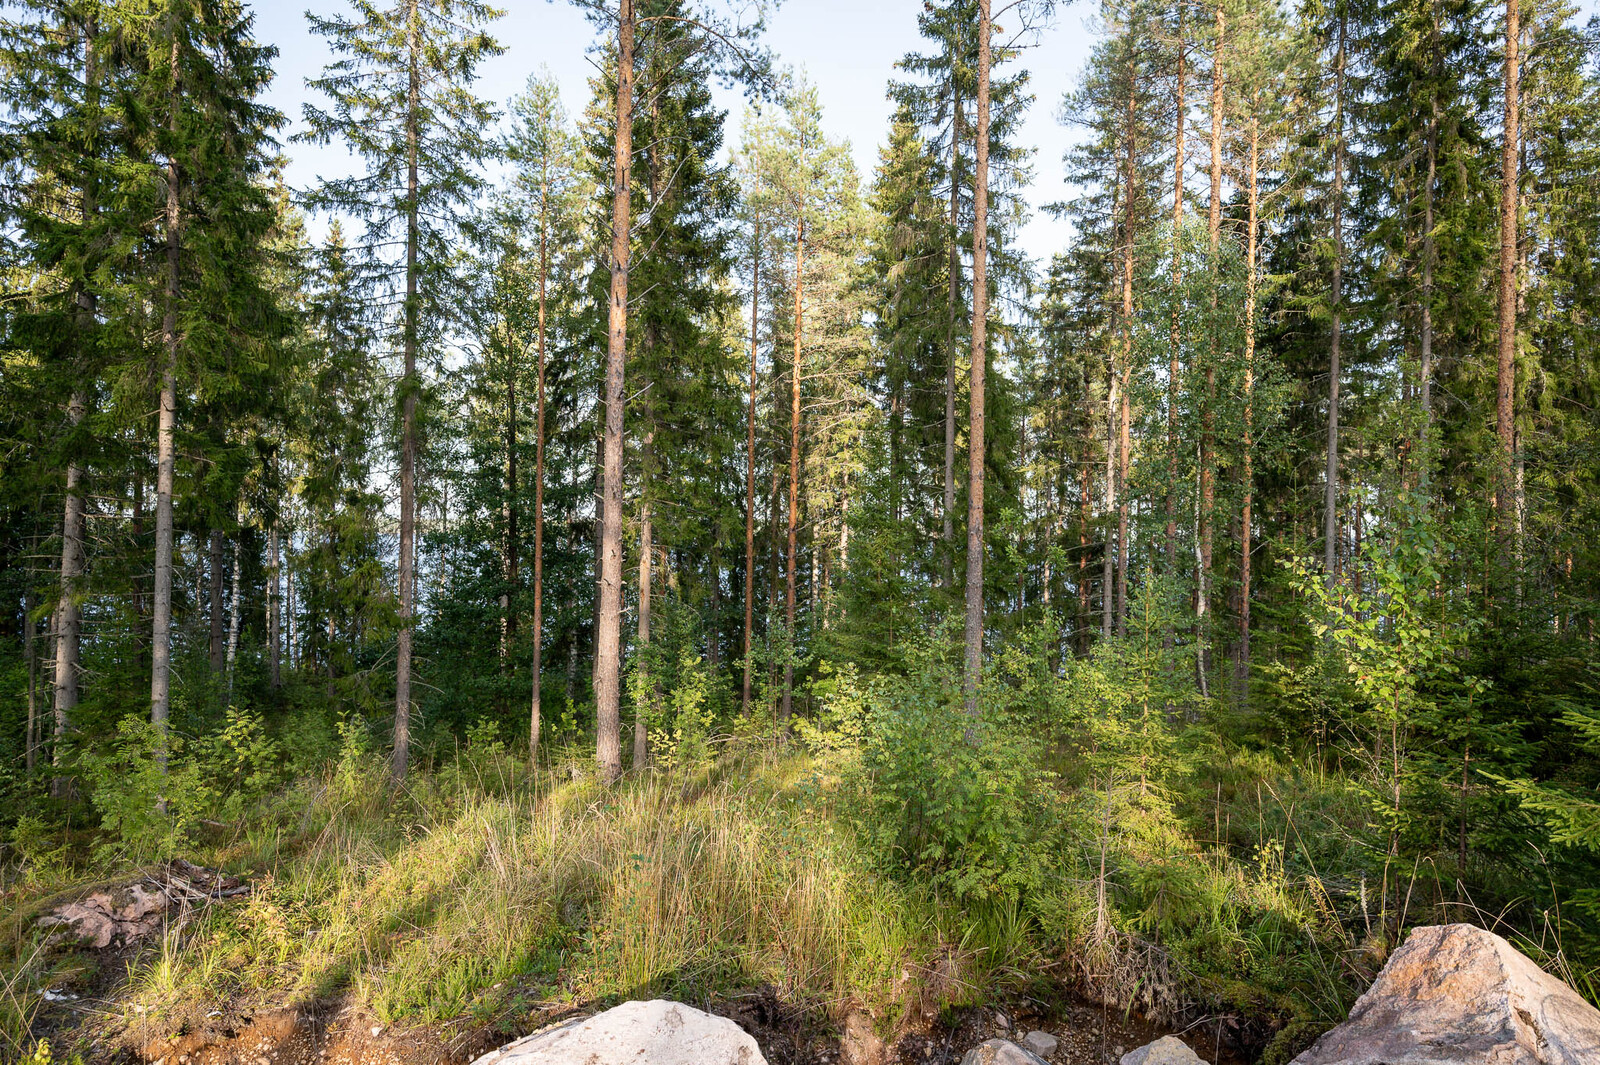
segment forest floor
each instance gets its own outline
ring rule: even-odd
[[[233,826],[207,825],[191,842],[191,865],[117,859],[25,867],[0,882],[0,928],[12,958],[0,964],[0,1057],[42,1063],[159,1062],[163,1065],[413,1065],[465,1062],[528,1031],[634,998],[670,998],[732,1017],[752,1033],[773,1065],[953,1064],[982,1039],[1044,1030],[1061,1040],[1053,1061],[1065,1065],[1113,1065],[1122,1054],[1176,1027],[1210,1061],[1252,1060],[1285,1019],[1279,1012],[1202,1008],[1158,1026],[1140,1020],[1129,999],[1106,1007],[1087,1003],[1084,967],[1015,911],[959,905],[916,882],[889,876],[830,796],[835,783],[818,763],[799,753],[738,755],[694,776],[662,774],[607,790],[568,761],[531,776],[523,758],[492,744],[390,791],[376,756],[346,756],[320,776],[290,786]],[[190,880],[216,868],[236,893],[179,907],[150,931],[92,948],[39,929],[37,918],[62,904],[142,883],[159,892],[174,867]],[[36,1051],[41,1035],[53,1043],[53,1057]]]

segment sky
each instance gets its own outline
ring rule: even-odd
[[[769,17],[766,41],[781,63],[805,73],[817,87],[824,106],[824,125],[832,138],[849,142],[864,181],[871,181],[891,115],[886,88],[902,55],[929,47],[918,35],[917,20],[923,0],[787,0]],[[507,13],[491,29],[506,51],[482,65],[475,92],[501,106],[522,90],[529,76],[545,68],[558,80],[567,111],[579,115],[587,102],[595,27],[567,0],[497,0]],[[1092,44],[1093,3],[1078,2],[1057,13],[1052,25],[1024,52],[1017,64],[1030,72],[1035,99],[1019,134],[1023,143],[1035,149],[1034,180],[1027,199],[1035,206],[1064,198],[1061,157],[1075,135],[1056,121],[1060,102],[1082,70]],[[310,33],[304,14],[307,0],[253,0],[257,40],[278,46],[277,75],[266,100],[291,119],[284,138],[301,128],[302,104],[317,97],[305,84],[332,58],[324,39]],[[288,183],[301,190],[353,170],[353,160],[341,147],[286,143]],[[1020,237],[1022,248],[1044,262],[1071,237],[1067,225],[1036,209]],[[719,104],[728,111],[727,147],[737,146],[744,103],[738,92],[716,88]],[[345,0],[309,0],[313,11],[325,15],[348,10]]]

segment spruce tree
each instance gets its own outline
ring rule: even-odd
[[[308,199],[315,208],[348,213],[366,224],[361,247],[400,301],[394,341],[402,362],[396,393],[400,424],[398,622],[391,780],[401,782],[407,772],[412,704],[412,647],[416,608],[417,464],[421,446],[418,404],[425,390],[418,358],[443,355],[438,344],[446,329],[456,285],[450,269],[454,242],[467,220],[460,211],[482,184],[473,167],[491,152],[484,130],[494,111],[470,91],[478,64],[501,50],[484,27],[500,13],[478,0],[399,0],[391,7],[355,0],[356,18],[307,15],[313,31],[328,39],[337,59],[310,85],[329,99],[326,107],[305,104],[306,140],[323,144],[339,139],[367,165],[364,173],[323,182]]]

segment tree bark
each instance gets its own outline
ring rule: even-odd
[[[1244,351],[1245,363],[1242,479],[1244,492],[1241,514],[1239,646],[1236,681],[1239,705],[1243,707],[1248,704],[1251,647],[1252,514],[1253,498],[1253,409],[1255,336],[1257,305],[1257,265],[1259,234],[1259,108],[1260,92],[1256,91],[1250,126],[1247,195],[1246,286]]]
[[[418,0],[409,0],[407,49],[408,83],[406,122],[407,183],[406,196],[406,255],[403,337],[402,419],[398,580],[399,609],[396,670],[396,705],[390,774],[392,784],[404,781],[408,767],[411,710],[412,634],[415,611],[415,547],[418,378],[415,364],[418,342],[419,146],[421,95],[421,48]]]
[[[516,502],[518,421],[516,379],[517,365],[516,351],[508,328],[506,333],[504,454],[501,511],[501,565],[502,588],[500,598],[500,666],[503,674],[511,671],[512,645],[516,636],[515,591],[520,575]]]
[[[208,569],[209,585],[208,608],[209,636],[209,665],[213,676],[222,674],[224,667],[224,535],[221,529],[214,528],[209,531],[208,544]]]
[[[1334,157],[1332,181],[1332,232],[1334,248],[1330,296],[1331,310],[1329,398],[1328,402],[1324,512],[1324,571],[1330,589],[1337,578],[1339,467],[1339,409],[1341,376],[1342,274],[1344,255],[1343,223],[1344,139],[1344,105],[1347,15],[1342,4],[1339,9],[1335,63],[1334,116]]]
[[[969,715],[978,713],[977,698],[982,666],[984,611],[984,554],[985,422],[987,279],[986,275],[991,41],[991,0],[979,0],[979,42],[974,180],[973,289],[971,336],[969,436],[969,489],[967,543],[964,682],[966,709]]]
[[[280,615],[281,553],[279,524],[274,518],[269,529],[269,568],[267,602],[269,677],[271,688],[275,691],[282,687],[281,664],[281,619]]]
[[[637,644],[641,653],[648,647],[651,637],[652,577],[654,545],[651,506],[651,494],[654,434],[655,430],[653,409],[647,403],[641,462],[640,489],[640,548],[638,584]],[[647,721],[648,704],[640,700],[635,706],[632,766],[635,771],[646,767],[648,755]],[[647,324],[646,331],[647,337],[652,331]]]
[[[69,461],[66,474],[59,592],[55,613],[54,716],[52,763],[59,770],[63,765],[65,739],[79,698],[80,615],[77,597],[84,566],[84,522],[83,469],[77,461]],[[86,414],[86,397],[76,390],[68,401],[68,424],[75,432]],[[51,792],[55,798],[64,798],[69,788],[68,778],[59,773],[52,779]]]
[[[791,385],[791,434],[789,454],[789,469],[786,564],[784,685],[779,717],[780,723],[788,722],[792,708],[793,664],[795,641],[796,582],[799,462],[801,415],[801,384],[804,318],[803,273],[805,222],[803,212],[797,220],[795,248],[795,311]]]
[[[1216,370],[1222,354],[1218,345],[1219,338],[1213,334],[1210,356],[1205,371],[1205,394],[1203,402],[1199,486],[1200,499],[1197,535],[1199,546],[1196,598],[1197,666],[1201,692],[1205,693],[1210,671],[1208,625],[1213,549],[1215,497],[1215,428]],[[1213,55],[1210,145],[1210,195],[1208,219],[1208,239],[1212,276],[1212,312],[1218,306],[1220,275],[1218,271],[1220,248],[1222,177],[1222,147],[1225,93],[1225,48],[1226,20],[1221,3],[1215,9],[1215,50]]]
[[[1116,634],[1123,635],[1126,631],[1129,554],[1129,514],[1127,485],[1130,466],[1131,431],[1129,390],[1133,353],[1134,271],[1137,139],[1134,86],[1137,75],[1134,58],[1130,52],[1128,63],[1128,94],[1125,108],[1121,293],[1120,365],[1113,368],[1113,426],[1116,490],[1116,552],[1114,621]]]
[[[947,588],[953,584],[953,517],[955,506],[955,462],[957,370],[958,354],[956,328],[959,312],[961,269],[959,250],[959,155],[961,116],[961,101],[955,75],[955,67],[959,60],[953,49],[951,57],[952,105],[949,211],[948,290],[946,344],[948,353],[945,393],[943,500],[941,533],[942,545],[942,581]]]
[[[1186,112],[1186,57],[1185,22],[1186,4],[1180,3],[1177,33],[1172,230],[1171,241],[1171,301],[1168,378],[1168,464],[1165,506],[1165,548],[1168,572],[1177,573],[1177,521],[1176,512],[1179,477],[1179,414],[1181,390],[1181,340],[1180,287],[1182,283],[1181,228],[1183,219]],[[1171,646],[1173,638],[1170,625],[1164,637],[1165,645]]]
[[[1513,509],[1515,433],[1514,423],[1518,230],[1519,141],[1518,52],[1520,33],[1518,0],[1505,1],[1504,111],[1501,191],[1498,311],[1498,351],[1496,385],[1496,435],[1499,447],[1495,504],[1498,530],[1503,537]]]
[[[534,510],[532,650],[531,655],[530,764],[536,764],[542,721],[543,555],[544,525],[544,483],[545,479],[547,319],[549,162],[546,158],[542,164],[539,251],[539,280],[537,338]]]
[[[743,667],[741,710],[746,717],[750,711],[753,663],[753,610],[755,555],[754,516],[755,498],[756,432],[761,244],[761,219],[758,213],[755,220],[752,266],[751,332],[747,429],[747,453],[745,527],[745,573]]]
[[[618,31],[618,80],[615,111],[610,295],[605,383],[605,417],[601,514],[600,600],[596,636],[596,665],[597,759],[603,778],[609,783],[620,777],[620,636],[622,593],[622,483],[624,383],[630,255],[630,208],[635,18],[633,0],[619,0]]]
[[[167,270],[162,330],[165,361],[162,369],[157,436],[157,494],[153,586],[151,720],[159,738],[156,759],[163,772],[166,765],[165,739],[170,712],[171,632],[174,532],[173,517],[176,381],[179,341],[177,315],[180,286],[180,255],[181,245],[179,191],[180,174],[177,160],[169,156],[166,168],[165,226]],[[178,43],[174,33],[171,55],[174,76],[173,97],[177,98]]]

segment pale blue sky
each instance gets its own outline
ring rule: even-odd
[[[885,139],[890,110],[885,91],[896,61],[909,51],[923,49],[916,22],[923,0],[786,0],[770,18],[766,40],[784,64],[803,70],[818,87],[824,106],[824,123],[832,136],[850,141],[864,181],[871,181],[880,143]],[[589,48],[595,39],[594,27],[566,0],[498,0],[508,13],[492,29],[507,51],[484,65],[475,91],[501,105],[522,89],[528,75],[547,65],[560,84],[568,112],[580,113],[588,98]],[[1030,201],[1038,205],[1063,198],[1060,157],[1072,134],[1056,123],[1058,104],[1088,55],[1092,34],[1085,21],[1099,5],[1082,1],[1057,14],[1054,25],[1024,55],[1020,63],[1032,72],[1035,101],[1023,129],[1023,140],[1037,150]],[[278,46],[281,53],[269,101],[291,118],[290,132],[299,127],[301,104],[309,98],[304,79],[318,75],[331,56],[323,40],[309,33],[304,15],[308,0],[258,0],[254,4],[257,38]],[[287,143],[289,183],[304,190],[322,177],[345,174],[352,164],[342,148]],[[1034,257],[1045,259],[1069,237],[1064,225],[1036,211],[1023,237],[1023,244]],[[718,90],[721,105],[729,111],[728,144],[736,146],[743,105],[739,95]],[[323,14],[347,9],[341,0],[310,0],[308,5]]]

